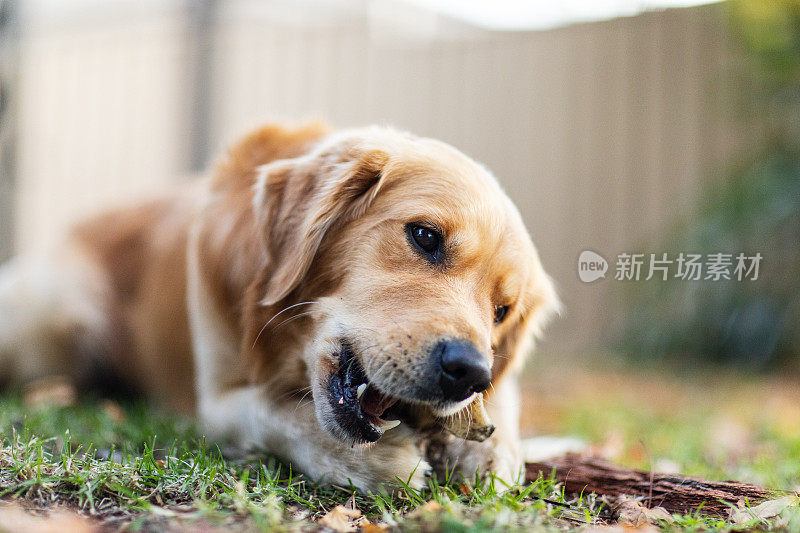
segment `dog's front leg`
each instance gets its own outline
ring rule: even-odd
[[[400,479],[419,489],[424,483],[424,476],[429,469],[409,428],[400,426],[371,446],[353,446],[332,437],[320,426],[312,403],[276,402],[265,385],[235,385],[249,381],[239,351],[239,335],[229,325],[229,321],[216,307],[202,279],[195,255],[190,254],[188,267],[188,303],[195,361],[198,413],[203,431],[210,438],[216,440],[230,440],[243,449],[257,447],[289,461],[295,468],[316,480],[347,486],[350,482],[363,491],[375,490],[381,485]]]
[[[216,395],[212,401],[202,402],[201,417],[205,429],[211,432],[212,438],[232,437],[241,449],[261,449],[288,461],[295,471],[299,471],[318,481],[347,487],[351,483],[361,491],[375,491],[382,485],[402,480],[417,488],[422,488],[428,468],[408,428],[400,427],[371,446],[353,446],[335,439],[322,429],[316,418],[313,405],[286,403],[279,405],[270,399],[264,387],[251,385]]]
[[[293,467],[317,481],[346,487],[350,483],[363,491],[375,491],[382,485],[395,483],[399,480],[418,488],[423,486],[429,467],[416,443],[411,429],[403,426],[396,428],[372,445],[354,445],[334,438],[320,426],[311,403],[298,406],[293,404],[279,406],[262,400],[253,420],[252,442],[243,444],[255,444],[284,459],[290,461]]]

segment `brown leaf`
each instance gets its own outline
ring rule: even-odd
[[[594,525],[582,530],[582,533],[657,533],[661,533],[661,530],[651,525],[647,525],[640,527],[634,528],[624,525]]]
[[[786,496],[781,498],[765,501],[755,507],[747,508],[731,509],[730,516],[731,523],[741,523],[749,521],[754,518],[763,519],[773,518],[778,516],[791,505],[797,503],[797,497],[793,496]]]
[[[429,500],[424,504],[416,509],[407,516],[414,517],[419,516],[424,514],[437,513],[443,509],[441,505],[437,502],[433,500]]]
[[[49,511],[42,515],[34,515],[15,504],[9,504],[1,503],[0,508],[0,531],[11,533],[49,533],[56,532],[93,533],[99,531],[97,524],[90,520],[75,513],[60,509]]]
[[[355,510],[357,507],[355,499],[355,494],[352,494],[345,503],[345,506],[349,509]]]
[[[361,511],[357,509],[351,509],[342,505],[338,505],[322,517],[319,521],[319,523],[332,529],[338,533],[343,533],[356,531],[362,520]]]
[[[110,418],[115,422],[120,423],[125,421],[126,417],[125,411],[115,402],[110,400],[106,400],[101,404],[102,408],[106,415]]]
[[[660,507],[648,508],[641,503],[641,501],[634,498],[622,496],[619,499],[615,509],[618,516],[618,523],[622,525],[627,525],[635,527],[640,527],[651,524],[660,520],[670,522],[675,521],[672,517],[664,508]]]
[[[368,522],[365,524],[360,524],[360,531],[363,533],[383,533],[389,530],[389,526],[385,524],[372,524]]]
[[[76,392],[74,387],[66,377],[57,376],[53,377],[43,378],[30,383],[25,390],[23,400],[26,407],[31,408],[37,408],[51,406],[62,407],[71,405],[75,402],[76,396]]]

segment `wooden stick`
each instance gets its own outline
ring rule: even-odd
[[[689,513],[702,507],[703,513],[723,516],[727,516],[731,505],[745,501],[753,503],[787,494],[787,492],[770,490],[749,484],[729,481],[723,482],[710,481],[682,475],[664,474],[625,469],[598,458],[588,457],[577,454],[569,454],[547,461],[526,463],[526,479],[533,482],[541,475],[547,479],[555,470],[555,479],[564,484],[566,491],[570,493],[590,492],[611,496],[628,495],[641,497],[647,507],[664,507],[668,512]]]

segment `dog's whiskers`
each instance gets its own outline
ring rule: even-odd
[[[261,335],[264,331],[270,324],[273,320],[283,313],[293,308],[303,305],[308,305],[318,303],[318,301],[307,301],[293,304],[284,308],[271,317],[266,323],[260,330],[255,339],[252,347],[254,348],[257,342]]]
[[[370,381],[377,382],[383,379],[383,375],[382,377],[381,374],[392,361],[390,360],[392,359],[387,359],[373,376],[372,380]]]
[[[297,413],[295,412],[300,408],[303,401],[307,396],[313,392],[310,388],[302,397],[301,397],[294,409],[293,413]],[[309,402],[309,403],[313,403],[313,396],[312,398]]]
[[[284,320],[275,326],[276,329],[279,328],[285,324],[286,324],[300,318],[313,314],[313,311],[310,311],[306,312],[300,313],[289,318]]]
[[[377,382],[383,379],[382,373],[392,361],[392,358],[387,358],[382,364],[378,370],[373,374],[372,381]],[[382,346],[376,355],[380,355],[386,350],[392,347],[402,343],[396,342]]]
[[[299,388],[289,391],[282,395],[277,398],[277,402],[283,400],[307,390],[311,390],[312,386],[309,386],[311,385]]]

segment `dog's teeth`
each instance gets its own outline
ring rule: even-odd
[[[381,427],[383,431],[387,431],[396,427],[401,424],[400,420],[382,420],[381,423]]]
[[[356,393],[357,394],[357,398],[360,399],[367,387],[367,383],[362,383],[362,384],[358,386]]]
[[[344,402],[344,398],[342,397],[341,396],[338,402],[339,405],[342,405]]]

